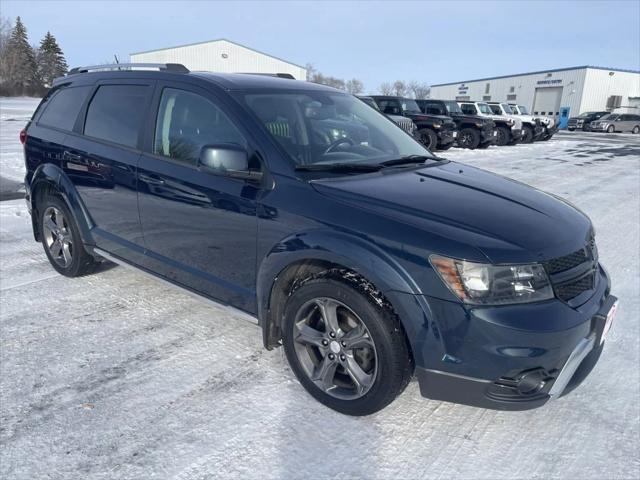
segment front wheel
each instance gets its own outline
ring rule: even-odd
[[[471,128],[465,128],[460,131],[458,141],[458,146],[465,148],[473,149],[477,148],[480,142],[480,136],[479,132],[475,129]]]
[[[497,127],[497,134],[496,145],[499,146],[504,146],[508,144],[510,140],[510,132],[508,128],[504,127]]]
[[[97,263],[93,257],[86,252],[77,225],[66,204],[62,199],[56,196],[47,195],[38,207],[40,215],[40,224],[41,240],[46,254],[51,264],[57,272],[68,277],[76,277],[91,273],[95,268]]]
[[[567,130],[571,132],[575,131],[577,129],[573,128],[568,128]]]
[[[436,133],[429,129],[423,129],[418,131],[418,137],[421,142],[425,147],[431,151],[433,151],[436,149],[438,140]]]
[[[632,133],[634,134],[636,134],[640,133],[640,126],[636,126],[632,129]]]
[[[522,143],[529,144],[533,142],[534,136],[532,128],[528,126],[523,126],[522,131]]]
[[[612,125],[607,128],[607,133],[615,133],[615,127]]]
[[[344,414],[359,416],[375,413],[389,404],[404,390],[411,376],[411,362],[405,337],[395,318],[365,293],[349,283],[338,278],[318,277],[303,283],[288,299],[284,311],[283,342],[288,362],[299,381],[311,395],[326,406]]]

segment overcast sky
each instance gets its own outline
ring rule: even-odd
[[[1,16],[13,19],[19,15],[27,27],[31,43],[38,43],[48,29],[56,36],[71,66],[94,64],[112,60],[115,53],[123,61],[127,61],[129,53],[224,37],[298,64],[312,63],[323,73],[346,79],[356,77],[364,81],[366,91],[375,91],[381,82],[398,79],[423,81],[432,84],[569,66],[592,65],[640,70],[640,1],[546,1],[376,2],[241,2],[99,1],[41,2],[2,0]]]

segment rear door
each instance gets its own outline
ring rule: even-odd
[[[100,81],[95,87],[86,107],[76,123],[75,131],[66,137],[63,158],[64,170],[76,187],[87,209],[93,224],[92,233],[98,246],[124,259],[138,263],[142,260],[144,246],[138,211],[137,192],[137,166],[141,153],[140,146],[143,128],[153,91],[153,82],[142,80]]]
[[[141,221],[147,250],[145,261],[148,268],[196,291],[251,312],[255,312],[256,241],[257,235],[256,198],[260,188],[243,180],[213,174],[198,168],[199,151],[204,145],[219,144],[234,144],[250,150],[249,135],[233,112],[213,93],[188,84],[163,82],[158,85],[154,101],[152,120],[147,137],[147,152],[142,155],[139,166],[138,186]]]

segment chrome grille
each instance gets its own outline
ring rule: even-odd
[[[415,134],[414,133],[416,129],[415,125],[412,120],[405,118],[397,121],[398,124],[402,129],[411,134]]]

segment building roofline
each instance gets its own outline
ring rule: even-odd
[[[296,64],[279,57],[263,52],[231,40],[224,38],[219,38],[210,40],[172,46],[130,53],[129,56],[150,53],[161,51],[187,47],[222,41],[224,41],[249,50],[259,54],[264,55],[269,57],[300,68],[307,70],[307,68],[303,66]]]
[[[546,73],[550,73],[574,70],[591,69],[613,71],[617,72],[634,73],[640,74],[639,70],[612,68],[596,66],[585,65],[583,66],[569,67],[545,70],[523,73],[509,75],[505,75],[493,77],[488,77],[470,80],[443,83],[431,85],[433,87],[445,86],[482,81],[516,77],[539,74]]]

